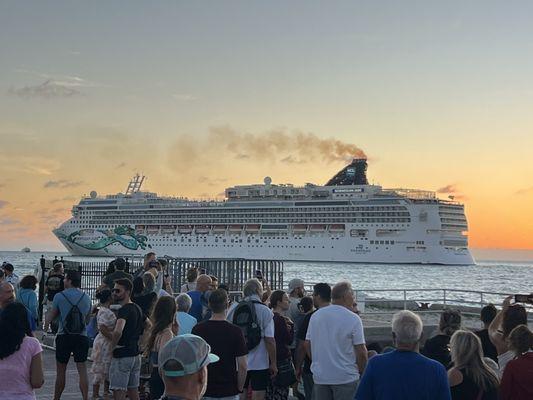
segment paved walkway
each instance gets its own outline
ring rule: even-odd
[[[55,352],[52,350],[44,349],[43,352],[44,376],[45,382],[42,388],[36,391],[37,400],[51,400],[53,399],[56,374],[55,365],[56,365],[55,358]],[[81,400],[81,394],[78,387],[79,381],[75,363],[71,357],[71,359],[68,365],[65,390],[60,400]],[[89,361],[87,364],[88,370],[92,366]],[[89,372],[89,384],[91,381],[92,377]],[[91,385],[89,385],[89,395],[91,395]]]

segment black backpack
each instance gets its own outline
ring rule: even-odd
[[[84,317],[80,310],[78,306],[85,294],[83,292],[76,304],[72,304],[64,293],[61,293],[63,296],[71,306],[71,307],[64,320],[63,327],[65,333],[70,334],[81,334],[85,328]]]
[[[46,282],[47,290],[53,292],[57,292],[62,290],[63,282],[63,277],[59,275],[53,275],[49,276]]]
[[[261,327],[259,326],[255,309],[255,304],[264,304],[256,300],[248,301],[240,301],[235,310],[233,316],[233,324],[237,326],[242,330],[246,343],[248,351],[250,351],[259,345],[262,337]]]

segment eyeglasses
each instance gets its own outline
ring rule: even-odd
[[[112,288],[112,293],[119,293],[122,291],[120,289],[114,288],[113,290]]]

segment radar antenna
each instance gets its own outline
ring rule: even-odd
[[[142,176],[137,173],[130,181],[129,183],[125,194],[128,195],[132,195],[135,193],[139,192],[143,183],[145,179],[145,177],[143,174]]]

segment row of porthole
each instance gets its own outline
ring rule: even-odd
[[[261,245],[252,245],[246,247],[255,247],[260,248],[258,247],[264,248],[262,247],[275,248],[307,248],[311,249],[311,248],[315,249],[317,247],[315,246],[304,246],[272,245],[265,246]],[[209,244],[205,246],[201,246],[198,244],[178,244],[178,246],[195,247],[230,247],[235,248],[236,246],[229,245],[223,244],[225,245],[213,245]],[[325,245],[320,248],[325,249]],[[239,247],[243,247],[243,245],[239,245]],[[331,246],[332,250],[335,246]]]

